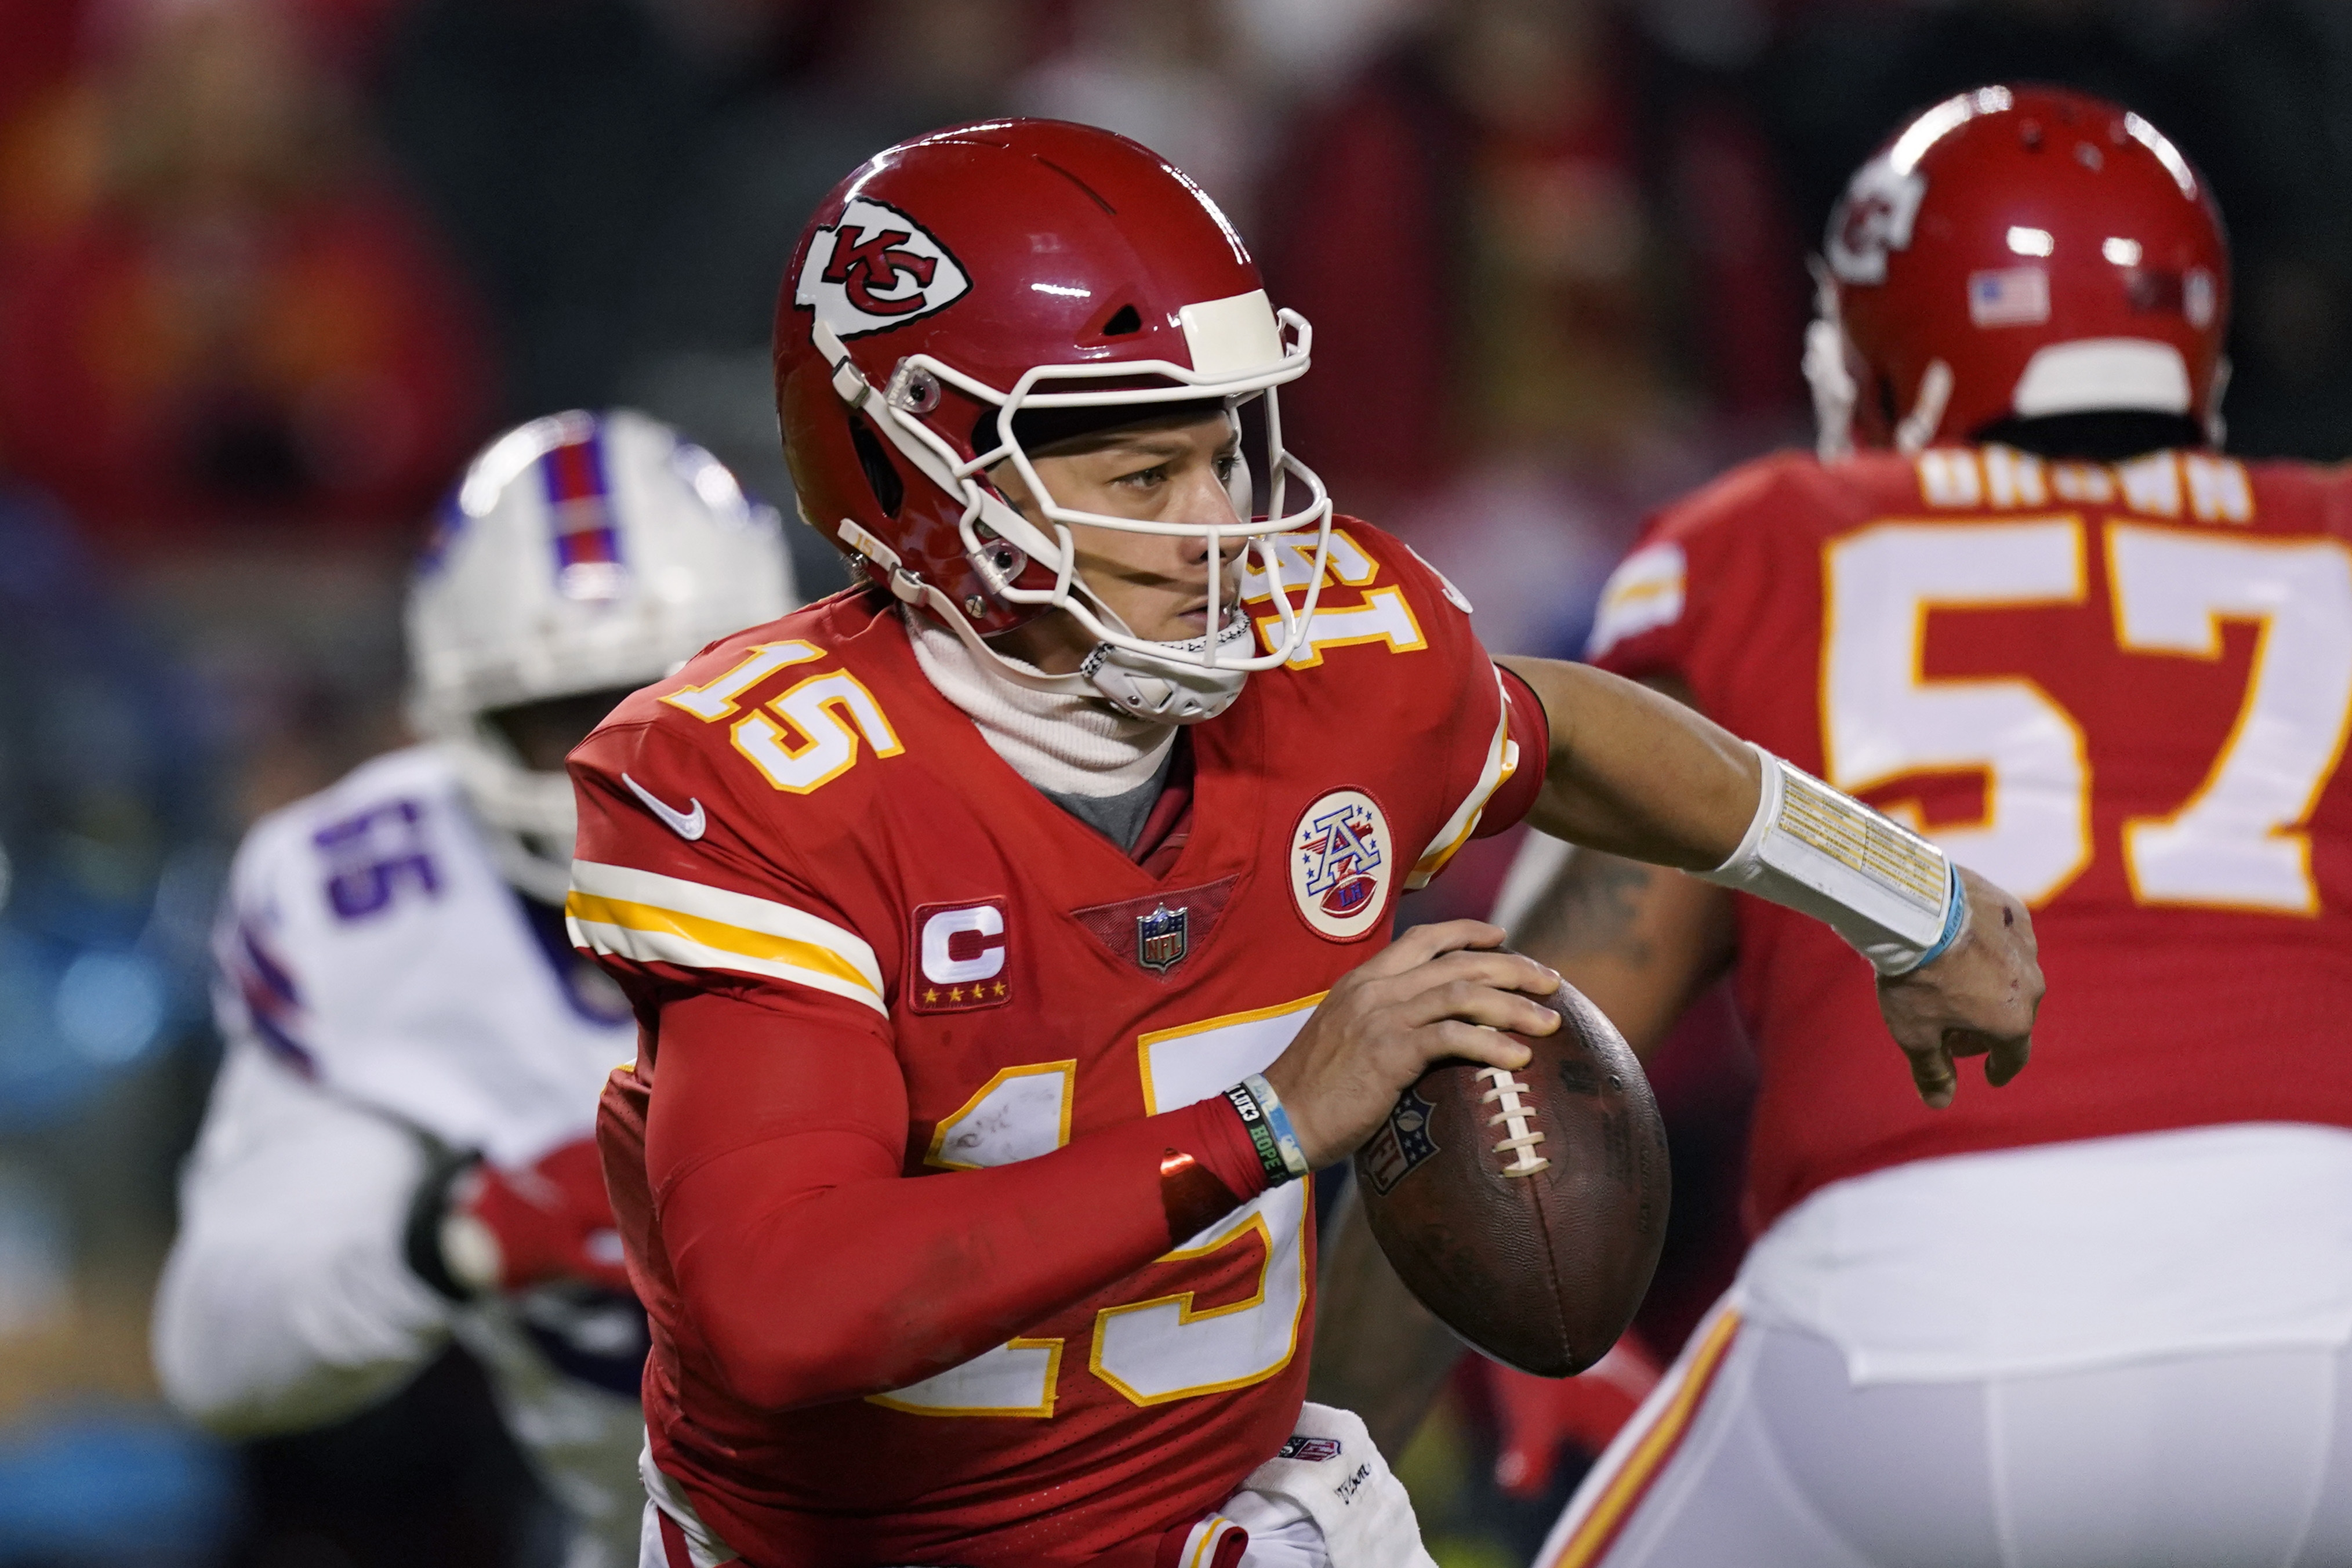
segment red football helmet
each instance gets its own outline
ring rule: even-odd
[[[1203,191],[1145,147],[1101,129],[1048,121],[1008,120],[949,128],[887,149],[849,176],[822,203],[797,247],[779,300],[774,361],[784,443],[803,517],[903,601],[928,608],[1004,677],[1043,690],[1081,690],[1151,718],[1189,722],[1223,710],[1248,671],[1282,663],[1303,635],[1328,550],[1331,507],[1320,481],[1285,450],[1274,389],[1307,371],[1311,334],[1302,317],[1273,310],[1244,242]],[[1240,405],[1262,395],[1272,494],[1267,513],[1253,515],[1245,467],[1232,486],[1233,517],[1210,522],[1138,521],[1056,505],[1024,449],[1130,406],[1139,419],[1188,403],[1236,422]],[[1137,638],[1076,574],[1070,524],[1206,538],[1210,636],[1183,644]],[[1070,612],[1099,643],[1080,674],[1051,677],[997,655],[981,639],[1019,626],[1051,607]],[[1279,635],[1262,654],[1227,575],[1238,545],[1245,592],[1272,597]],[[1043,528],[1009,504],[984,475],[1009,459],[1039,500]],[[1285,512],[1286,486],[1294,480],[1307,492],[1298,510]],[[1309,590],[1300,608],[1272,580]]]
[[[2119,410],[2181,416],[2219,445],[2230,264],[2220,216],[2197,173],[2163,133],[2135,113],[2089,95],[2053,88],[1993,86],[1950,98],[1912,119],[1854,176],[1831,218],[1820,266],[1821,315],[1809,332],[1804,367],[1813,388],[1824,458],[1863,445],[1914,451],[1938,440],[1969,440],[2000,421]]]

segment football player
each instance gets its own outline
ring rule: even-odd
[[[1748,1180],[1758,1238],[1734,1287],[1574,1499],[1539,1561],[1546,1565],[2352,1563],[2352,1065],[2341,1047],[2352,992],[2352,791],[2339,768],[2352,702],[2352,492],[2341,472],[2221,455],[2229,258],[2210,191],[2172,142],[2139,115],[2075,92],[1998,86],[1952,98],[1910,121],[1856,174],[1829,226],[1807,367],[1821,408],[1822,457],[1776,456],[1742,468],[1656,518],[1603,595],[1592,655],[1888,809],[2030,902],[2056,990],[2038,1026],[2035,1071],[2013,1089],[1931,1116],[1874,1068],[1871,994],[1803,921],[1690,879],[1580,850],[1518,934],[1648,1047],[1696,991],[1730,966],[1761,1068]]]
[[[670,672],[712,638],[793,605],[780,526],[710,455],[640,414],[573,412],[530,422],[489,444],[465,472],[411,586],[406,626],[421,744],[385,755],[254,826],[236,858],[218,932],[218,1017],[228,1048],[182,1191],[182,1226],[156,1302],[153,1351],[166,1394],[192,1418],[238,1437],[298,1430],[343,1418],[392,1394],[455,1339],[484,1363],[515,1438],[578,1525],[569,1568],[635,1563],[640,1530],[638,1384],[646,1343],[592,1141],[599,1087],[635,1038],[628,1001],[566,941],[562,924],[574,820],[562,756],[628,689]]]
[[[2040,985],[2022,907],[1927,844],[1632,682],[1576,666],[1489,660],[1446,581],[1391,536],[1342,518],[1283,440],[1275,390],[1307,369],[1307,324],[1271,306],[1241,238],[1192,182],[1135,143],[1090,127],[1012,120],[949,129],[887,150],[845,179],[814,216],[785,273],[775,342],[782,425],[803,517],[853,555],[856,588],[722,642],[619,708],[572,757],[581,809],[571,929],[623,984],[645,1025],[636,1059],[612,1077],[599,1133],[630,1267],[649,1311],[647,1564],[1219,1564],[1425,1563],[1407,1501],[1351,1415],[1301,1405],[1313,1261],[1307,1173],[1355,1148],[1431,1059],[1464,1056],[1508,1081],[1528,1055],[1497,1028],[1548,1032],[1553,976],[1470,921],[1387,936],[1395,898],[1435,874],[1467,838],[1527,814],[1562,837],[1741,879],[1822,916],[1878,964],[1896,1041],[1927,1056],[1976,1048],[2020,1067]],[[1867,848],[1807,851],[1815,821]]]

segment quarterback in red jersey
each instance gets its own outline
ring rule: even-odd
[[[1835,927],[1887,974],[1888,1026],[1910,1052],[1983,1049],[2020,1065],[2041,984],[2022,905],[1890,824],[1874,840],[1900,877],[1855,862],[1828,894],[1800,888],[1741,842],[1772,814],[1777,765],[1635,684],[1578,667],[1490,662],[1454,590],[1399,542],[1332,511],[1315,477],[1284,448],[1273,390],[1307,367],[1307,324],[1271,308],[1241,240],[1190,181],[1132,142],[1082,126],[1010,121],[942,131],[879,154],[827,198],[790,263],[776,332],[780,408],[803,516],[853,553],[859,587],[721,642],[621,707],[572,757],[582,818],[570,919],[633,997],[642,1045],[606,1092],[600,1137],[633,1276],[649,1312],[646,1563],[688,1564],[1405,1564],[1425,1563],[1407,1500],[1350,1415],[1301,1405],[1315,1256],[1306,1174],[1352,1150],[1431,1059],[1466,1056],[1508,1076],[1528,1056],[1496,1029],[1545,1030],[1552,976],[1474,921],[1387,936],[1396,895],[1434,875],[1467,838],[1528,814],[1561,836],[1694,868],[1736,861]],[[1271,485],[1260,513],[1242,455],[1245,418]],[[1823,791],[1841,823],[1881,820]]]
[[[2217,451],[2229,267],[2218,217],[2199,175],[2169,141],[2136,113],[2069,91],[1990,87],[1924,111],[1857,174],[1830,226],[1809,366],[1822,416],[1822,455],[1755,462],[1658,517],[1605,590],[1592,644],[1597,664],[1670,690],[1738,733],[1903,818],[2031,904],[2053,990],[2026,1079],[1932,1116],[1871,1068],[1872,996],[1799,920],[1701,883],[1580,850],[1518,934],[1646,1047],[1728,965],[1761,1068],[1748,1180],[1756,1241],[1734,1288],[1580,1490],[1539,1560],[1546,1566],[2352,1563],[2352,790],[2339,768],[2352,702],[2352,486],[2339,471],[2233,461]]]

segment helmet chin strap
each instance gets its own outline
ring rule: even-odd
[[[558,864],[536,853],[520,834],[491,824],[485,824],[488,844],[494,863],[504,879],[522,893],[543,904],[562,908],[569,895],[571,874],[569,861]]]
[[[1843,332],[1833,321],[1817,318],[1807,326],[1802,368],[1811,394],[1816,417],[1818,458],[1827,464],[1853,455],[1852,420],[1858,391],[1845,361]]]
[[[1941,359],[1931,360],[1921,377],[1915,406],[1897,426],[1894,435],[1895,449],[1907,457],[1924,450],[1935,437],[1942,423],[1954,384],[1954,375],[1948,364]]]
[[[1203,668],[1180,660],[1161,660],[1136,650],[1099,642],[1074,673],[1051,674],[1003,654],[982,637],[943,591],[925,583],[919,595],[899,595],[920,602],[979,658],[1001,678],[1029,689],[1061,695],[1076,694],[1098,700],[1135,716],[1171,724],[1192,724],[1217,717],[1237,698],[1250,672],[1234,667]],[[1219,650],[1246,643],[1253,634],[1249,620],[1236,608],[1218,636]],[[1118,631],[1132,635],[1116,613],[1097,600],[1097,613]],[[1198,651],[1205,647],[1206,637],[1168,646],[1179,651]]]
[[[1113,705],[1135,716],[1174,724],[1192,724],[1216,717],[1231,704],[1244,685],[1249,671],[1227,666],[1204,667],[1184,660],[1162,660],[1133,649],[1101,642],[1086,658],[1079,672]],[[1240,653],[1253,637],[1248,617],[1236,614],[1228,617],[1216,637],[1218,650]],[[1206,636],[1167,646],[1179,652],[1203,652],[1209,641]],[[1107,607],[1101,611],[1123,632],[1127,629]]]
[[[569,891],[571,849],[576,831],[576,815],[566,773],[531,771],[503,752],[471,716],[444,713],[427,730],[454,767],[462,792],[500,875],[515,889],[541,902],[562,907]],[[554,858],[542,846],[562,857]]]
[[[1801,368],[1811,391],[1816,416],[1818,458],[1826,464],[1853,455],[1853,417],[1859,392],[1848,363],[1836,284],[1825,263],[1817,256],[1809,264],[1816,283],[1816,317],[1807,326]]]

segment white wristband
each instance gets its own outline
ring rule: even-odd
[[[1949,945],[1965,908],[1957,874],[1941,848],[1869,807],[1750,743],[1762,765],[1762,790],[1757,812],[1738,850],[1715,871],[1697,873],[1701,879],[1747,891],[1823,921],[1888,977],[1906,973]]]

